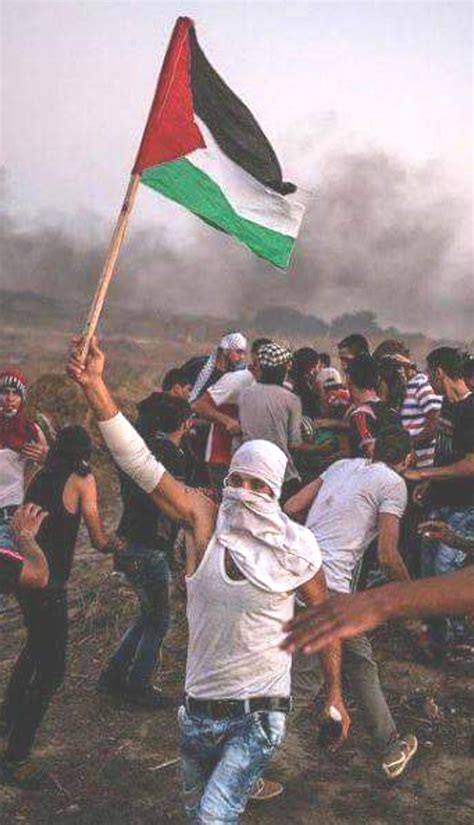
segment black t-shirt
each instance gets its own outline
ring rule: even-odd
[[[23,566],[23,559],[21,555],[14,550],[0,547],[0,594],[9,593],[14,590],[18,583]]]
[[[436,441],[434,465],[439,467],[448,465],[458,462],[470,453],[474,453],[474,394],[470,393],[467,397],[460,401],[454,403],[444,399],[440,413]],[[461,507],[474,505],[474,478],[458,478],[448,480],[431,482],[431,501],[438,506],[448,505]]]
[[[63,496],[65,487],[72,474],[70,466],[58,466],[45,465],[34,477],[25,494],[25,503],[31,502],[39,506],[49,514],[41,526],[37,535],[37,541],[46,558],[49,569],[49,581],[47,586],[49,590],[65,587],[71,573],[75,548],[81,517],[80,507],[76,513],[70,513],[64,505]]]
[[[147,547],[171,553],[178,529],[176,523],[168,516],[157,508],[148,495],[123,472],[119,470],[119,476],[123,508],[122,516],[117,530],[118,534],[129,542],[142,544]],[[183,450],[172,443],[165,434],[158,434],[152,438],[147,440],[147,445],[152,453],[177,480],[184,481],[186,473],[186,459]]]

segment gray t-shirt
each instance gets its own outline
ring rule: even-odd
[[[407,491],[404,479],[382,462],[372,462],[363,458],[338,460],[321,475],[322,486],[308,514],[306,525],[313,533],[316,538],[323,557],[323,567],[329,589],[339,592],[349,592],[354,568],[378,532],[378,516],[382,513],[392,514],[401,519],[407,504]]]
[[[240,394],[239,407],[239,418],[242,430],[242,442],[257,439],[264,439],[276,444],[288,456],[288,463],[285,476],[285,481],[299,477],[290,453],[290,448],[299,445],[301,441],[301,428],[302,410],[300,398],[282,386],[257,383],[247,388]]]

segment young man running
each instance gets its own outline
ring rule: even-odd
[[[167,515],[156,508],[146,493],[125,474],[120,471],[120,482],[123,510],[117,533],[127,544],[127,549],[121,553],[116,565],[126,576],[138,597],[139,611],[134,622],[128,629],[100,678],[99,690],[125,699],[132,704],[152,710],[160,710],[169,706],[171,701],[152,683],[159,665],[161,649],[170,625],[170,563],[178,530],[176,523]],[[191,410],[187,401],[181,397],[155,393],[139,405],[141,416],[141,434],[155,458],[180,481],[184,481],[186,474],[186,457],[180,445],[186,432]]]
[[[255,786],[284,735],[286,715],[290,708],[290,660],[278,649],[282,625],[293,613],[294,591],[300,590],[306,603],[322,601],[326,596],[318,546],[310,531],[292,522],[282,512],[278,503],[286,467],[286,457],[276,445],[257,440],[243,445],[233,456],[220,508],[204,497],[178,483],[151,454],[134,429],[119,412],[103,380],[104,357],[93,340],[86,365],[82,366],[77,349],[69,359],[68,372],[83,388],[98,420],[104,438],[118,464],[148,493],[155,504],[188,526],[190,537],[187,559],[189,641],[184,702],[179,711],[185,806],[189,819],[201,823],[237,823]],[[340,650],[335,646],[324,653],[324,665],[328,683],[327,703],[340,709],[345,736],[350,722],[340,692]]]
[[[378,560],[385,574],[391,579],[408,581],[409,577],[398,550],[400,524],[407,502],[406,486],[401,474],[408,465],[411,447],[409,435],[401,428],[388,428],[381,432],[375,441],[373,459],[346,459],[334,463],[323,474],[288,501],[284,510],[295,517],[307,514],[306,525],[314,535],[322,552],[323,565],[330,593],[349,593],[355,568],[372,541],[378,536]],[[364,721],[382,758],[382,769],[390,779],[399,776],[417,750],[416,736],[400,737],[381,688],[377,667],[368,637],[361,635],[343,646],[343,672],[348,678],[363,714]],[[298,655],[294,658],[293,681],[295,697],[301,703],[311,703],[319,691],[321,684],[319,656],[307,657]]]

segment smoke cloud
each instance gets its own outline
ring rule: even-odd
[[[157,227],[131,227],[110,298],[137,308],[152,306],[175,313],[226,315],[231,318],[253,317],[256,311],[272,305],[285,305],[328,320],[347,311],[373,310],[383,325],[395,325],[405,330],[461,338],[472,334],[474,299],[469,205],[453,192],[435,163],[414,169],[381,151],[362,150],[355,152],[340,151],[326,154],[313,201],[306,216],[291,272],[284,276],[228,238],[201,225],[195,218],[190,217],[186,245]],[[2,189],[2,288],[34,291],[54,297],[91,297],[102,265],[110,229],[90,214],[78,215],[73,226],[67,226],[58,219],[40,223],[26,223],[10,214],[4,179]]]

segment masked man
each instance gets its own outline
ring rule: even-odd
[[[192,821],[202,823],[237,823],[258,780],[284,736],[286,715],[290,708],[290,659],[278,648],[283,624],[293,613],[295,591],[299,591],[307,604],[324,600],[326,594],[319,549],[311,532],[291,521],[282,512],[278,502],[286,468],[286,457],[277,446],[265,441],[249,441],[234,454],[225,485],[221,507],[176,481],[154,457],[128,421],[120,414],[103,381],[104,356],[93,341],[86,365],[82,366],[77,349],[69,359],[68,372],[82,386],[97,417],[103,437],[117,462],[161,509],[185,523],[189,531],[187,571],[189,641],[184,702],[178,711],[186,813]],[[340,649],[332,646],[322,656],[327,683],[327,702],[340,710],[345,735],[350,724],[340,691]]]

